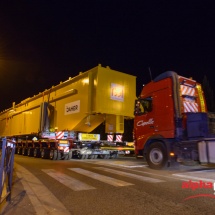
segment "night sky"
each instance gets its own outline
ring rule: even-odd
[[[86,71],[100,64],[116,70],[137,76],[137,94],[139,94],[142,85],[150,81],[149,67],[153,78],[163,72],[171,70],[187,77],[192,77],[201,83],[205,74],[208,78],[211,86],[215,88],[215,9],[213,1],[194,0],[178,1],[155,1],[99,0],[79,1],[47,0],[21,0],[17,1],[3,0],[0,3],[0,110],[10,108],[13,102],[19,103],[20,101],[37,94],[69,78],[78,75],[80,71]]]

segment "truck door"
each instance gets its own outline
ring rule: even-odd
[[[150,95],[149,97],[137,99],[135,103],[135,109],[134,130],[135,135],[137,138],[136,142],[137,140],[136,148],[138,149],[142,149],[145,142],[148,137],[154,133],[154,125],[153,106],[152,98]]]

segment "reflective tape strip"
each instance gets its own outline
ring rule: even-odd
[[[64,150],[64,152],[69,152],[69,147],[65,147]]]
[[[185,102],[184,100],[183,104],[184,108],[184,112],[198,112],[198,104],[194,102]]]
[[[64,135],[64,132],[56,132],[56,139],[63,139]]]
[[[182,85],[180,86],[181,90],[181,94],[184,95],[195,96],[195,88],[193,88],[186,86]]]
[[[113,140],[113,135],[107,135],[107,141],[108,141],[112,142]]]
[[[118,142],[122,142],[122,135],[116,135],[116,141]]]

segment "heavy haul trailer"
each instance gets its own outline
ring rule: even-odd
[[[112,150],[101,150],[99,146],[100,140],[94,138],[82,140],[78,139],[78,134],[81,133],[89,134],[98,126],[102,123],[105,123],[105,133],[115,133],[124,134],[124,120],[133,118],[133,106],[132,101],[135,101],[136,89],[136,77],[131,75],[116,71],[109,68],[98,65],[98,66],[86,72],[80,74],[46,90],[32,97],[26,99],[17,104],[13,103],[12,107],[0,113],[0,136],[5,137],[10,137],[15,139],[17,144],[17,151],[22,154],[46,157],[53,159],[61,159],[65,158],[69,159],[74,155],[81,157],[95,157],[99,155],[106,157],[116,153]]]
[[[193,163],[197,162],[206,163],[215,163],[215,137],[210,134],[208,125],[209,123],[208,114],[203,91],[201,85],[191,78],[183,77],[174,72],[165,72],[157,77],[152,81],[144,86],[139,97],[135,102],[134,135],[135,152],[137,157],[145,157],[150,167],[155,169],[159,169],[167,166],[176,161],[183,163]]]

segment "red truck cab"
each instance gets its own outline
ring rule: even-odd
[[[134,140],[136,156],[141,156],[145,157],[150,167],[155,169],[159,169],[163,167],[172,160],[176,160],[182,156],[183,152],[183,148],[187,148],[187,145],[194,149],[188,152],[195,155],[196,151],[196,143],[193,139],[198,139],[206,136],[208,131],[207,126],[206,109],[204,96],[200,85],[194,80],[183,77],[174,72],[165,72],[143,87],[140,95],[135,102],[134,119]]]

